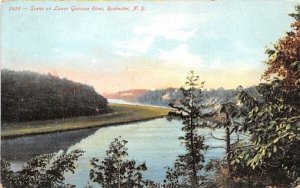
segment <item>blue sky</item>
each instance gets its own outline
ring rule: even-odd
[[[40,2],[11,1],[3,3],[1,9],[1,60],[2,68],[37,71],[43,73],[50,73],[76,81],[93,85],[98,92],[109,92],[137,88],[154,89],[168,87],[178,87],[184,84],[184,80],[189,70],[195,70],[206,83],[206,88],[215,88],[219,87],[234,88],[239,85],[248,86],[256,84],[260,81],[260,76],[265,68],[262,61],[267,59],[264,53],[266,48],[283,36],[285,32],[290,30],[290,24],[294,21],[287,15],[293,11],[297,1],[226,1],[129,1],[74,2],[60,2],[56,1]],[[69,9],[73,7],[88,7],[97,6],[105,9],[109,6],[126,6],[131,8],[135,6],[143,6],[145,11],[136,12],[130,11],[73,11]],[[51,7],[52,11],[30,11],[31,6],[44,8]],[[69,7],[68,11],[53,11],[54,6]],[[25,8],[20,11],[9,11],[9,7],[18,6]]]

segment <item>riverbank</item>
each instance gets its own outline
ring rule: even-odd
[[[115,125],[124,124],[142,121],[153,119],[166,116],[170,110],[165,108],[145,106],[132,105],[124,104],[109,104],[109,106],[112,110],[112,113],[90,116],[83,116],[71,118],[60,119],[40,121],[13,123],[2,124],[1,129],[1,139],[6,138],[16,137],[28,135],[43,134],[54,132],[59,132],[71,130],[90,128],[97,127],[103,127]]]

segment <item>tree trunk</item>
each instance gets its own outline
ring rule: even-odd
[[[191,129],[191,149],[193,161],[192,160],[193,170],[192,185],[192,187],[196,187],[197,183],[197,175],[196,164],[195,153],[194,148],[195,150],[194,145],[194,140],[193,129]]]
[[[120,165],[121,167],[120,162],[119,160],[118,165],[118,188],[121,188],[121,181],[120,178],[121,180],[120,173]]]
[[[226,128],[226,151],[227,161],[229,176],[231,176],[232,168],[230,162],[231,158],[230,154],[231,156],[231,150],[230,135],[230,128],[228,125]]]
[[[198,183],[197,180],[197,176],[196,161],[195,151],[194,142],[194,132],[193,132],[195,128],[193,126],[193,122],[192,115],[191,113],[190,124],[191,128],[190,133],[191,139],[190,137],[191,145],[191,150],[193,170],[192,185],[192,187],[196,187]]]

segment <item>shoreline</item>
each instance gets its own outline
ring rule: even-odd
[[[101,128],[105,128],[114,126],[118,126],[132,124],[136,123],[149,121],[151,120],[158,119],[166,117],[166,115],[162,115],[164,116],[160,116],[149,118],[136,120],[120,122],[113,123],[109,124],[98,125],[87,127],[89,126],[85,127],[71,129],[61,130],[57,130],[46,132],[37,132],[29,134],[11,135],[6,135],[2,136],[1,134],[1,139],[9,139],[23,137],[29,136],[42,135],[54,133],[58,133],[63,132],[73,131],[85,129]]]
[[[53,120],[38,121],[42,123],[36,124],[38,122],[24,122],[7,124],[6,126],[18,126],[19,127],[7,128],[7,127],[3,130],[1,126],[1,139],[7,139],[21,137],[26,136],[41,135],[51,133],[70,131],[84,129],[99,128],[113,126],[119,126],[123,124],[128,124],[151,120],[165,117],[170,110],[168,109],[157,107],[142,106],[125,104],[109,104],[110,108],[115,112],[106,114],[90,116],[82,116],[73,118],[63,119],[59,119],[60,122],[56,122]]]

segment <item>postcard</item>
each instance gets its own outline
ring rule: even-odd
[[[246,187],[296,187],[300,185],[300,102],[300,4],[295,0],[230,1],[224,0],[144,0],[54,1],[2,0],[1,5],[1,154],[1,187],[13,188],[26,187],[93,187],[116,188],[147,187],[151,188]]]

